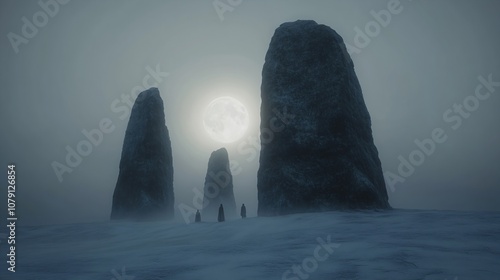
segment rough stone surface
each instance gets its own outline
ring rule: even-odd
[[[219,208],[220,204],[223,204],[225,215],[226,217],[231,219],[236,217],[236,206],[233,189],[233,179],[230,170],[228,152],[224,147],[211,153],[208,164],[204,187],[203,218],[209,221],[215,221],[218,216]]]
[[[313,21],[298,21],[282,24],[275,32],[266,55],[262,74],[261,97],[261,139],[262,145],[258,175],[258,216],[265,216],[342,209],[386,209],[390,207],[378,152],[373,141],[370,117],[366,107],[352,61],[341,36],[327,26],[318,24]]]
[[[165,124],[164,105],[157,88],[151,88],[139,94],[132,109],[124,140],[120,164],[119,174],[113,197],[111,219],[121,219],[125,218],[136,219],[145,219],[172,218],[174,214],[173,167],[171,144],[168,130]]]

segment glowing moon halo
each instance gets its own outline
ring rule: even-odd
[[[213,140],[223,143],[231,143],[240,139],[245,133],[248,127],[249,117],[247,109],[241,102],[234,98],[229,96],[224,96],[215,99],[209,103],[203,114],[203,125],[206,131]]]

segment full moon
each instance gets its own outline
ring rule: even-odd
[[[206,131],[213,140],[224,143],[231,143],[240,139],[245,133],[248,127],[249,117],[247,109],[241,102],[234,98],[227,96],[214,99],[207,107],[203,115],[203,124]]]

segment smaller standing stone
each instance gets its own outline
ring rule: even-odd
[[[228,152],[224,147],[211,153],[208,163],[207,171],[205,179],[204,188],[203,207],[202,212],[206,221],[213,220],[217,217],[218,211],[217,204],[224,204],[228,219],[237,218],[237,209],[233,189],[233,179],[231,173]]]

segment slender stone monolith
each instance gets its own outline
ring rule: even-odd
[[[124,140],[121,157],[119,174],[113,197],[111,219],[171,219],[174,214],[173,167],[171,144],[168,130],[165,124],[165,119],[163,103],[157,88],[151,88],[139,94],[132,109]]]
[[[203,217],[208,220],[215,220],[217,218],[220,204],[223,204],[226,217],[231,219],[236,217],[236,205],[233,190],[233,180],[230,169],[228,153],[225,148],[222,148],[213,152],[212,153],[209,159],[206,177],[204,187]]]

